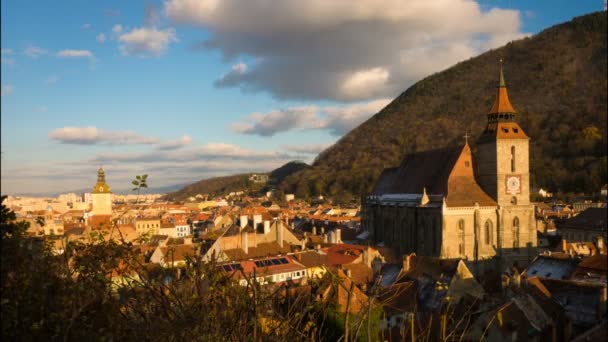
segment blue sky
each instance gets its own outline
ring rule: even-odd
[[[93,186],[98,166],[103,165],[113,189],[126,189],[133,175],[147,172],[153,185],[183,184],[212,176],[249,171],[268,171],[294,158],[311,162],[316,154],[375,113],[417,80],[472,56],[577,16],[603,9],[604,1],[482,1],[454,0],[422,1],[322,0],[269,2],[254,0],[82,1],[5,1],[1,2],[2,92],[1,103],[2,193],[65,191]]]

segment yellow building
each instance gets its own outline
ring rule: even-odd
[[[106,182],[105,178],[105,174],[104,169],[100,167],[98,171],[98,179],[92,193],[92,212],[91,212],[93,216],[112,215],[112,208],[111,193],[110,188]]]

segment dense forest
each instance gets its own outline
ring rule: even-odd
[[[467,131],[474,136],[479,136],[486,123],[486,115],[493,103],[499,74],[499,59],[504,58],[504,71],[511,101],[518,113],[518,121],[531,139],[531,187],[541,187],[554,192],[574,192],[597,193],[607,179],[607,23],[606,12],[596,12],[548,29],[534,36],[513,42],[457,64],[446,70],[428,77],[413,85],[378,113],[342,138],[337,143],[320,154],[311,167],[287,177],[280,187],[283,192],[295,192],[298,197],[305,198],[321,194],[341,202],[356,201],[364,193],[370,190],[383,168],[397,166],[404,154],[462,143],[462,137]]]

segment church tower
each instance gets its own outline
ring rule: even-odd
[[[98,171],[98,177],[97,182],[93,189],[92,195],[92,215],[95,216],[108,215],[112,215],[112,210],[111,193],[110,188],[107,184],[105,178],[105,171],[100,167]]]
[[[530,203],[529,144],[529,138],[517,122],[517,114],[510,102],[504,78],[501,61],[500,73],[495,102],[487,115],[487,126],[477,142],[477,179],[481,187],[498,203],[497,216],[497,244],[498,254],[511,261],[526,264],[536,254],[537,236],[534,215],[534,205]]]
[[[529,205],[529,138],[516,121],[517,115],[513,107],[510,103],[501,64],[499,84],[495,101],[490,111],[487,115],[487,126],[478,141],[478,167],[477,178],[482,187],[500,206],[517,205]]]

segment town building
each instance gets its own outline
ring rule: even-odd
[[[92,216],[101,216],[112,215],[112,194],[109,186],[106,182],[105,176],[105,172],[101,166],[98,171],[98,175],[97,182],[94,187],[91,195],[92,207]]]
[[[406,156],[399,167],[385,169],[375,185],[372,194],[365,199],[362,216],[363,225],[374,241],[391,247],[399,254],[415,253],[421,256],[430,256],[444,258],[461,258],[478,266],[471,269],[482,272],[481,267],[496,268],[498,262],[527,264],[536,254],[537,239],[534,205],[530,203],[529,176],[529,138],[517,122],[517,115],[509,100],[501,66],[499,85],[495,101],[487,116],[487,126],[477,142],[477,149],[475,157],[465,134],[465,145],[414,153]]]

